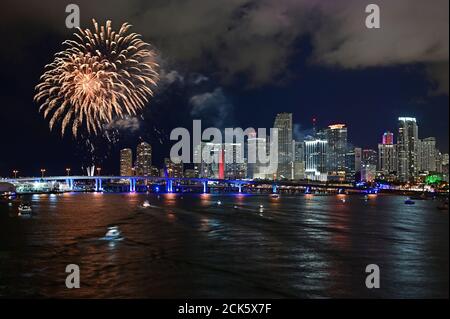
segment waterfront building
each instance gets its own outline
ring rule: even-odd
[[[436,148],[436,139],[433,137],[429,137],[419,140],[419,145],[418,149],[419,155],[420,171],[425,172],[437,172],[438,151]]]
[[[274,128],[278,129],[278,160],[277,179],[290,179],[291,175],[291,170],[293,158],[292,141],[293,141],[292,132],[292,113],[280,113],[276,116],[274,124]]]
[[[398,119],[399,127],[397,146],[398,168],[398,177],[401,182],[413,181],[418,175],[419,170],[418,151],[418,126],[415,118],[409,117],[401,117]]]
[[[222,149],[224,164],[224,178],[229,179],[242,179],[246,178],[247,172],[247,167],[246,162],[244,158],[244,153],[243,144],[237,143],[225,143],[222,145]]]
[[[132,150],[129,148],[125,148],[120,151],[120,176],[132,176],[133,174],[133,163]]]
[[[200,178],[215,178],[213,179],[223,178],[224,174],[224,167],[220,162],[222,158],[222,163],[223,165],[223,159],[222,144],[220,143],[203,142],[197,146],[194,151],[196,153],[200,152],[201,156],[200,172]]]
[[[136,175],[141,176],[150,176],[151,174],[152,158],[152,150],[151,145],[145,142],[141,142],[137,147],[136,158]]]
[[[259,154],[260,151],[263,154],[267,155],[268,150],[267,139],[264,137],[257,137],[257,133],[252,133],[249,137],[247,141],[248,146],[247,151],[246,157],[247,161],[247,177],[250,179],[265,179],[266,175],[264,171],[265,163],[262,163]],[[255,161],[249,159],[249,153],[257,155]]]
[[[160,176],[159,173],[160,175],[159,168],[157,167],[152,165],[151,167],[151,171],[150,176],[156,177]]]
[[[183,163],[180,158],[173,161],[169,158],[165,158],[164,161],[165,173],[167,173],[167,177],[174,178],[183,178],[184,176],[184,167]]]
[[[305,158],[304,145],[305,145],[304,141],[293,141],[293,154],[294,160],[292,164],[292,168],[291,179],[298,180],[306,179],[305,178]]]
[[[346,172],[348,168],[346,166],[347,142],[347,128],[345,124],[333,124],[328,127],[325,131],[326,139],[328,143],[327,167],[329,180],[344,181]]]
[[[394,145],[394,138],[393,133],[387,132],[382,135],[382,143],[378,144],[378,169],[381,174],[386,178],[393,179],[388,176],[395,176],[397,171],[397,166],[398,162],[396,149],[396,145]]]
[[[327,156],[328,142],[324,139],[320,139],[312,137],[308,137],[305,141],[305,174],[307,179],[321,181],[327,181]]]

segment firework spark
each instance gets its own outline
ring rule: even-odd
[[[127,33],[131,26],[125,22],[117,33],[111,29],[111,21],[107,21],[105,26],[99,26],[97,22],[93,19],[94,31],[78,29],[75,40],[68,40],[63,43],[66,47],[64,51],[57,53],[53,62],[45,67],[45,72],[41,77],[41,81],[36,87],[35,99],[40,105],[40,109],[45,118],[49,118],[49,125],[52,130],[56,123],[61,123],[61,131],[63,135],[68,127],[72,127],[73,136],[77,137],[80,128],[85,127],[88,133],[97,135],[105,124],[111,123],[114,119],[137,114],[146,104],[153,95],[152,89],[156,86],[158,79],[156,56],[150,45],[142,41],[140,35],[135,33]]]

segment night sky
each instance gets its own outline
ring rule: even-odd
[[[48,123],[38,111],[38,105],[33,101],[34,89],[45,66],[53,60],[53,55],[64,47],[60,44],[74,32],[65,28],[65,6],[73,1],[39,1],[8,0],[2,2],[0,14],[0,33],[2,37],[0,85],[0,131],[1,137],[0,176],[10,176],[13,169],[18,169],[22,176],[39,175],[39,168],[46,168],[49,175],[64,175],[66,167],[71,167],[74,173],[81,172],[81,167],[94,162],[102,167],[105,174],[118,174],[119,149],[126,147],[134,148],[141,139],[153,145],[155,164],[161,165],[163,157],[168,156],[170,148],[169,133],[175,127],[191,127],[193,118],[202,118],[204,126],[233,127],[271,127],[277,112],[293,112],[296,137],[311,129],[311,118],[316,117],[320,127],[339,122],[348,124],[350,142],[359,147],[375,148],[385,130],[397,131],[397,117],[402,116],[417,117],[420,137],[436,136],[440,150],[447,154],[449,107],[448,91],[449,5],[447,0],[425,1],[420,0],[363,2],[359,0],[340,1],[266,0],[107,1],[76,1],[81,10],[81,28],[91,27],[90,19],[95,18],[102,24],[107,18],[113,20],[113,27],[119,28],[124,21],[133,24],[132,31],[139,33],[158,50],[161,67],[161,80],[155,96],[140,116],[114,122],[109,129],[111,141],[101,136],[94,140],[95,152],[90,152],[84,138],[75,139],[69,135],[61,139],[59,131],[49,132]],[[365,27],[365,4],[376,3],[381,6],[381,30],[370,30]]]

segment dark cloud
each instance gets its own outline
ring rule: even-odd
[[[217,88],[213,91],[200,94],[191,97],[190,102],[191,107],[192,105],[191,113],[192,117],[198,119],[206,120],[208,125],[212,125],[218,128],[223,128],[229,119],[230,115],[232,111],[232,105],[231,103],[224,93],[222,88]]]
[[[141,33],[159,48],[166,61],[189,68],[189,72],[202,72],[213,69],[223,81],[231,80],[238,76],[244,76],[249,85],[256,86],[268,83],[273,83],[287,75],[286,69],[293,58],[298,40],[307,35],[312,41],[312,62],[320,65],[344,68],[356,68],[379,67],[420,63],[425,65],[435,88],[434,92],[448,94],[448,68],[442,67],[448,64],[448,41],[449,31],[448,0],[435,0],[431,3],[423,0],[380,0],[376,2],[381,8],[381,29],[371,31],[364,26],[366,3],[359,0],[333,1],[303,0],[159,0],[154,1],[132,0],[87,1],[79,0],[83,26],[88,26],[90,19],[94,17],[99,20],[112,19],[117,27],[122,22],[129,21],[135,26],[134,31]],[[66,14],[64,10],[69,1],[43,0],[39,1],[7,0],[2,3],[3,12],[0,25],[7,29],[28,28],[35,30],[44,27],[65,35],[71,32],[64,27]],[[23,42],[27,38],[25,34],[13,40]],[[8,37],[15,37],[14,33]]]
[[[448,94],[449,26],[449,2],[445,0],[436,0],[431,3],[424,1],[398,0],[394,1],[382,0],[375,2],[380,6],[381,18],[381,29],[366,29],[361,14],[364,10],[365,3],[357,0],[348,1],[338,1],[322,6],[322,11],[327,20],[313,33],[314,57],[315,62],[327,65],[334,65],[344,68],[361,68],[423,63],[428,67],[431,80],[437,81],[438,92]]]

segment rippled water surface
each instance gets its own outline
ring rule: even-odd
[[[64,194],[60,195],[36,195],[24,198],[31,203],[35,214],[31,218],[17,217],[17,204],[10,207],[5,203],[0,203],[0,297],[127,298],[216,298],[220,297],[315,298],[341,297],[448,298],[449,284],[449,228],[448,211],[437,210],[437,201],[417,201],[415,205],[405,205],[403,196],[382,196],[366,201],[360,196],[347,196],[344,203],[339,196],[292,197],[282,196],[277,200],[266,196],[200,195],[91,194]],[[381,269],[381,289],[370,290],[365,287],[365,266],[376,263]],[[81,271],[81,289],[67,289],[65,285],[65,269],[67,264],[79,264]],[[118,225],[125,239],[117,242],[101,240],[110,225]],[[148,199],[153,207],[143,209],[138,206]]]

